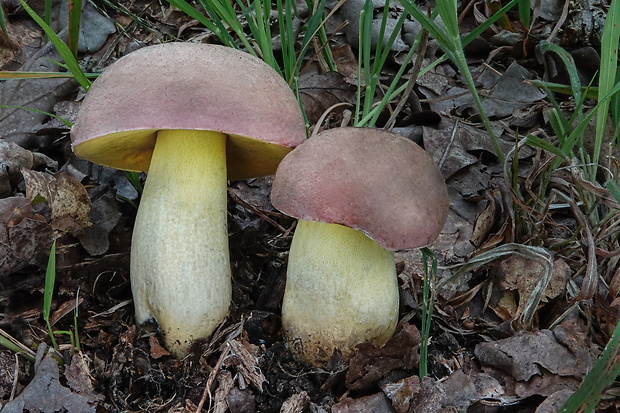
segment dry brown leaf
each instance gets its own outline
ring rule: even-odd
[[[70,388],[74,391],[88,398],[89,402],[95,402],[103,399],[103,395],[95,394],[94,391],[93,378],[83,353],[79,352],[73,355],[71,359],[71,363],[65,367],[64,375]]]
[[[300,76],[299,83],[300,99],[305,111],[310,124],[315,124],[324,112],[335,104],[342,103],[354,104],[355,100],[356,87],[352,86],[345,82],[343,75],[336,72],[329,72],[322,74],[314,72],[308,72]],[[334,114],[341,113],[344,109],[340,107],[334,111]]]
[[[70,175],[63,173],[55,175],[22,169],[22,173],[26,182],[26,197],[32,201],[38,196],[44,199],[47,203],[51,211],[51,220],[50,224],[53,229],[62,233],[69,232],[76,234],[82,232],[83,229],[91,225],[90,217],[91,207],[91,202],[83,185]]]
[[[42,413],[52,413],[60,411],[66,411],[69,413],[95,413],[96,407],[91,401],[92,394],[88,396],[78,393],[73,392],[68,388],[63,386],[60,382],[60,376],[58,364],[56,360],[46,353],[47,347],[43,342],[39,347],[35,364],[35,374],[31,381],[22,392],[22,393],[3,407],[2,413],[21,413],[25,410],[30,411],[36,411]]]
[[[241,413],[252,412],[256,411],[256,402],[255,397],[249,389],[241,390],[237,387],[233,387],[228,394],[226,398],[226,401],[230,410],[230,413]]]
[[[234,386],[234,381],[230,372],[225,370],[220,370],[217,375],[217,378],[219,385],[217,389],[213,398],[213,413],[225,413],[228,409],[228,403],[226,402],[226,398],[231,390]]]
[[[23,197],[0,198],[0,274],[10,274],[30,264],[43,266],[46,261],[54,237],[52,229],[42,216],[31,215],[31,202]]]
[[[354,399],[348,397],[336,404],[332,406],[331,413],[366,413],[370,412],[379,413],[392,413],[393,410],[386,396],[382,393],[376,393],[374,394]]]
[[[539,261],[522,256],[522,255],[515,254],[501,261],[496,269],[496,279],[500,288],[506,291],[517,291],[519,297],[518,306],[511,318],[516,318],[522,314],[527,304],[528,299],[538,285],[544,271],[544,265]],[[562,258],[556,258],[554,262],[551,278],[540,301],[544,302],[548,299],[552,299],[558,296],[564,292],[568,281],[571,275],[571,269]]]
[[[236,340],[229,340],[226,344],[230,347],[231,357],[226,360],[227,365],[233,364],[244,380],[251,383],[262,392],[262,386],[265,378],[258,364],[258,359],[256,355],[258,347],[245,341],[243,342]]]
[[[22,180],[21,168],[31,169],[37,167],[44,166],[55,171],[58,166],[57,162],[42,154],[38,153],[34,153],[4,139],[0,139],[0,198],[5,197],[11,194],[12,188]]]
[[[591,358],[587,341],[577,329],[559,326],[554,331],[546,330],[531,333],[525,332],[506,339],[481,343],[476,346],[474,353],[485,371],[497,378],[505,376],[499,380],[515,380],[514,395],[523,398],[536,394],[546,396],[556,391],[560,387],[576,389],[579,384],[591,366]]]
[[[483,212],[478,215],[474,224],[473,232],[471,238],[471,243],[479,248],[489,235],[497,220],[498,213],[501,207],[499,206],[496,198],[492,195],[491,191],[484,191],[484,196],[487,201],[487,205]]]
[[[162,357],[170,355],[171,353],[166,350],[160,343],[156,336],[150,336],[149,339],[149,345],[150,349],[149,353],[152,358],[154,359],[158,359]]]
[[[301,392],[293,395],[286,399],[280,409],[280,413],[302,413],[309,401],[309,397],[306,391]]]
[[[383,384],[381,388],[386,396],[391,400],[392,407],[396,410],[397,413],[405,413],[409,412],[411,404],[416,397],[420,390],[420,381],[418,376],[410,376],[394,382]]]
[[[417,364],[419,359],[418,350],[420,342],[420,334],[417,328],[411,324],[403,324],[402,328],[381,348],[377,348],[369,343],[363,343],[357,346],[358,352],[351,358],[349,368],[346,374],[346,387],[353,390],[364,389],[370,387],[393,370],[399,368],[413,369]]]
[[[445,391],[441,383],[427,376],[422,379],[420,383],[420,390],[409,411],[417,413],[444,413],[448,412],[453,413],[457,411],[453,408],[447,407],[442,403],[445,396]]]
[[[90,214],[90,218],[92,225],[86,227],[77,237],[84,248],[93,256],[102,255],[108,251],[109,247],[109,234],[116,226],[120,220],[122,214],[119,209],[119,205],[116,199],[114,191],[108,188],[102,195],[97,194],[93,195],[92,208]]]
[[[535,413],[554,413],[558,412],[566,401],[566,400],[575,392],[569,389],[561,389],[552,394],[545,399],[536,409]]]

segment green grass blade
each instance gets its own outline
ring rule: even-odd
[[[2,31],[2,32],[6,38],[7,39],[9,39],[9,36],[6,23],[6,18],[3,7],[0,7],[0,27]]]
[[[497,137],[485,112],[473,78],[463,51],[458,24],[456,0],[446,0],[438,2],[437,9],[445,27],[445,31],[442,30],[412,2],[406,1],[401,2],[404,9],[423,25],[437,41],[446,55],[457,67],[461,73],[473,98],[483,124],[490,138],[496,154],[501,164],[505,164],[505,156],[502,151]]]
[[[451,42],[447,34],[443,31],[440,28],[429,16],[421,10],[413,2],[409,1],[402,1],[401,4],[407,13],[408,13],[424,27],[429,33],[433,37],[441,44],[445,46],[450,45]],[[454,1],[452,0],[446,0],[449,1]]]
[[[51,113],[32,108],[25,107],[21,106],[11,105],[0,105],[0,108],[9,108],[27,110],[34,112],[41,113],[54,118],[57,119],[63,123],[68,127],[71,128],[73,124],[63,118]]]
[[[51,246],[46,273],[44,290],[43,313],[43,317],[48,329],[48,334],[51,340],[54,349],[58,348],[49,319],[51,314],[51,307],[54,289],[56,273],[56,241],[54,241]]]
[[[184,0],[167,0],[170,4],[197,21],[210,30],[220,39],[224,45],[234,48],[238,48],[236,43],[220,19],[216,19],[212,20],[211,18],[206,16]],[[209,16],[210,15],[216,14],[210,4],[214,2],[200,1],[201,4]]]
[[[620,203],[620,189],[617,183],[613,180],[609,180],[606,185],[606,187],[608,190],[618,203]]]
[[[538,137],[533,135],[528,135],[526,139],[526,143],[531,146],[540,148],[551,153],[555,155],[561,159],[566,159],[566,155],[556,146],[551,143],[547,140]]]
[[[278,25],[281,41],[281,47],[283,67],[283,75],[289,84],[294,75],[293,71],[296,65],[295,45],[292,21],[293,20],[292,3],[288,2],[282,3],[282,0],[276,0],[276,7],[278,15]]]
[[[572,90],[571,86],[566,85],[562,84],[537,80],[533,80],[527,81],[532,85],[536,87],[543,88],[547,91],[550,92],[560,93],[566,95],[572,95]],[[586,98],[591,99],[598,99],[598,87],[585,87],[581,86],[581,93],[585,95]]]
[[[593,412],[603,395],[604,389],[614,381],[620,374],[620,322],[616,327],[610,340],[601,356],[587,375],[579,388],[565,403],[560,409],[560,413],[564,413]]]
[[[23,344],[4,331],[5,330],[0,329],[0,345],[20,355],[30,361],[34,362],[36,356],[34,352]]]
[[[79,328],[78,324],[79,312],[79,286],[76,295],[74,311],[73,325],[74,333],[72,336],[73,344],[77,351],[81,351],[81,347],[79,335]]]
[[[531,24],[531,9],[530,0],[519,0],[518,5],[519,17],[523,25],[528,30]]]
[[[562,60],[568,73],[572,91],[575,101],[581,101],[581,84],[573,57],[563,48],[555,44],[542,40],[539,45],[541,52],[553,52]]]
[[[68,0],[68,8],[69,12],[68,21],[68,39],[67,43],[70,50],[74,57],[77,57],[78,53],[78,48],[80,25],[82,5],[82,0]]]
[[[328,45],[328,39],[324,24],[320,24],[324,17],[325,4],[325,0],[321,0],[317,3],[311,0],[306,0],[306,3],[311,10],[313,10],[313,14],[307,24],[307,33],[315,33],[315,29],[310,27],[312,26],[318,29],[316,33],[322,45]],[[330,48],[328,47],[323,47],[322,50],[323,56],[328,66],[330,71],[337,71],[337,67]],[[312,23],[313,18],[316,22]]]
[[[435,254],[428,248],[421,248],[424,272],[422,315],[421,336],[420,351],[419,374],[421,378],[428,376],[428,346],[430,339],[430,330],[432,322],[432,317],[434,306],[434,294],[433,290],[437,274],[438,264]]]
[[[75,77],[72,73],[68,72],[33,72],[11,71],[0,71],[0,80],[19,79],[32,79],[55,78],[73,78]],[[88,78],[96,78],[99,74],[92,73],[88,73],[84,75]]]
[[[560,146],[560,150],[564,153],[567,154],[571,153],[573,149],[582,138],[586,127],[597,112],[602,102],[608,101],[611,97],[620,92],[620,83],[617,83],[614,87],[607,95],[600,99],[596,106],[589,111],[566,138]],[[555,159],[551,166],[551,170],[557,169],[562,161],[561,159]]]
[[[43,21],[25,2],[24,0],[20,0],[20,3],[24,9],[38,25],[42,28],[49,39],[51,41],[68,68],[80,85],[87,91],[90,87],[91,83],[81,69],[75,57],[69,49],[65,42],[52,30],[50,26]]]
[[[616,94],[612,96],[610,103],[610,110],[614,124],[617,129],[620,125],[620,94]],[[616,71],[616,77],[615,84],[620,83],[620,71]],[[620,143],[617,139],[615,143]]]
[[[472,41],[478,37],[492,25],[499,20],[510,10],[516,5],[520,3],[523,0],[512,0],[488,18],[485,21],[475,28],[467,35],[463,38],[462,43],[464,45],[468,45]]]
[[[617,20],[620,19],[620,0],[612,0],[608,10],[601,40],[601,58],[599,76],[599,86],[598,90],[600,106],[597,110],[595,144],[592,156],[593,167],[591,173],[593,179],[596,175],[597,165],[600,158],[601,149],[608,120],[610,102],[602,99],[613,89],[616,80],[616,76],[618,53],[618,43],[620,39],[620,25]]]
[[[243,25],[241,24],[231,1],[218,0],[214,1],[200,0],[201,5],[207,10],[209,15],[213,21],[218,21],[220,20],[231,28],[237,36],[248,53],[258,56],[258,54],[251,43],[251,41],[244,31]],[[251,9],[239,0],[236,2],[241,7],[246,18]]]
[[[44,7],[44,21],[47,26],[50,26],[51,22],[52,2],[52,0],[45,0]],[[49,35],[46,31],[46,40],[49,40]]]

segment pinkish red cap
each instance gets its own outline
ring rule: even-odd
[[[71,132],[73,148],[77,155],[93,162],[119,169],[138,171],[148,171],[157,130],[172,129],[210,130],[228,134],[227,151],[229,180],[272,174],[283,156],[305,139],[305,125],[296,97],[287,84],[273,69],[261,60],[241,51],[221,46],[189,43],[167,43],[144,48],[126,55],[113,64],[93,83],[82,104],[77,121]]]
[[[360,230],[389,250],[407,249],[421,247],[432,243],[439,234],[446,220],[449,203],[446,186],[440,170],[428,153],[415,143],[397,134],[379,129],[345,127],[327,130],[304,142],[285,157],[278,167],[272,190],[272,203],[279,210],[291,216],[304,220],[339,224]]]

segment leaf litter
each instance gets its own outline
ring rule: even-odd
[[[4,411],[121,411],[186,412],[191,411],[374,412],[511,411],[507,406],[518,404],[522,411],[551,412],[578,386],[619,320],[620,270],[611,228],[590,227],[557,194],[546,215],[528,203],[515,212],[514,198],[487,134],[476,127],[476,114],[470,97],[451,65],[442,62],[418,80],[415,91],[421,105],[442,119],[437,125],[411,125],[412,103],[394,128],[419,141],[441,167],[449,189],[452,207],[444,231],[432,247],[442,262],[429,354],[430,377],[418,377],[419,318],[423,273],[418,252],[397,252],[401,297],[401,323],[397,334],[381,349],[362,344],[348,365],[335,356],[329,370],[312,370],[294,360],[282,339],[279,311],[285,279],[286,257],[294,222],[271,208],[269,201],[270,178],[231,184],[229,203],[231,248],[235,285],[232,315],[209,342],[196,343],[194,356],[177,361],[162,347],[155,331],[138,331],[133,322],[129,276],[129,240],[139,194],[120,172],[87,164],[68,153],[66,127],[25,110],[5,110],[0,118],[5,133],[0,141],[0,277],[0,328],[5,328],[20,342],[39,345],[36,363],[20,360],[5,350],[0,355],[0,404]],[[545,77],[561,80],[551,59],[542,64],[517,53],[528,49],[501,30],[471,50],[485,54],[483,63],[470,60],[477,84],[505,154],[517,153],[519,188],[536,201],[548,194],[541,185],[541,166],[550,160],[545,153],[517,144],[515,137],[545,126],[546,95],[525,80]],[[301,99],[313,128],[337,127],[349,121],[358,83],[354,28],[348,27],[345,35],[334,33],[336,73],[310,62],[299,79]],[[135,41],[150,43],[160,34],[212,40],[209,33],[173,8],[133,5],[154,22],[149,31],[133,22],[126,12],[110,14],[133,38],[101,29],[107,40],[100,51],[91,49],[84,64],[97,69],[136,47]],[[40,318],[44,269],[50,245],[55,238],[59,243],[58,290],[54,298],[55,329],[71,330],[70,313],[79,290],[80,352],[67,352],[64,366],[45,353],[45,329]],[[19,105],[34,101],[37,108],[72,119],[81,97],[72,81],[5,82],[0,90],[1,103]],[[20,57],[21,70],[57,70],[44,59],[54,53],[35,26],[22,25],[10,15],[14,37],[32,52]],[[591,192],[610,208],[618,208],[608,190],[588,184],[573,167],[553,175],[554,190],[578,200],[581,191]],[[541,284],[542,263],[522,255],[492,255],[498,246],[533,241],[520,236],[525,225],[535,244],[554,251],[549,279]],[[388,80],[412,37],[408,25],[380,79]],[[572,302],[582,288],[594,301],[585,309],[600,330],[585,322]],[[598,259],[605,283],[595,283],[585,265]],[[453,266],[486,255],[487,259],[461,273]],[[583,248],[579,237],[586,227],[593,232],[591,249]],[[553,23],[560,17],[544,9],[534,10]],[[589,21],[585,38],[596,38],[595,26]],[[472,24],[469,13],[462,22],[465,28]],[[612,400],[604,403],[612,412],[617,402]],[[403,11],[395,5],[390,19]],[[572,19],[571,31],[583,28]],[[8,59],[4,68],[19,68]],[[609,153],[610,168],[618,155]],[[533,316],[523,323],[527,310]]]

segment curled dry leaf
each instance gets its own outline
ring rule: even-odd
[[[150,351],[149,353],[152,358],[157,360],[164,356],[169,356],[171,353],[166,350],[160,343],[156,336],[150,336],[149,339],[149,343]]]
[[[358,351],[352,358],[350,362],[350,366],[346,374],[346,387],[353,390],[364,389],[370,387],[393,370],[399,368],[413,369],[418,363],[419,359],[418,350],[420,342],[420,334],[418,330],[414,325],[408,324],[404,324],[401,330],[394,335],[382,348],[378,348],[369,343],[364,343],[357,346]]]
[[[258,347],[248,342],[243,342],[236,340],[228,340],[226,343],[230,349],[231,357],[225,361],[228,363],[233,364],[244,380],[251,383],[262,392],[262,387],[265,377],[258,365],[258,361],[256,354]]]
[[[213,400],[213,413],[225,413],[229,407],[226,399],[231,390],[234,386],[234,381],[230,372],[226,370],[222,370],[217,373],[217,378],[219,385],[214,395]]]
[[[561,387],[575,389],[590,368],[591,358],[587,345],[579,337],[579,331],[573,330],[569,327],[558,326],[554,331],[544,330],[531,333],[525,332],[506,339],[481,343],[476,346],[474,353],[484,369],[495,377],[501,377],[501,371],[507,380],[516,380],[515,393],[522,398],[537,394],[547,396],[551,394]]]
[[[515,254],[500,262],[496,271],[496,277],[499,287],[505,291],[516,291],[518,294],[518,306],[510,316],[514,319],[521,315],[524,311],[529,298],[537,287],[541,279],[541,275],[544,271],[544,267],[539,261]],[[567,263],[561,258],[554,259],[554,262],[550,280],[542,297],[542,302],[555,298],[564,292],[568,281],[571,275],[571,270]]]
[[[418,376],[410,376],[394,382],[383,384],[381,387],[384,393],[391,401],[392,406],[396,411],[398,413],[405,413],[409,412],[411,404],[416,397],[420,390],[420,380]]]
[[[30,201],[23,197],[12,197],[0,199],[0,274],[10,274],[30,264],[35,265],[43,265],[47,258],[47,254],[54,238],[52,229],[41,215],[32,215]]]
[[[256,400],[253,392],[249,389],[242,390],[236,387],[233,387],[228,394],[226,398],[230,413],[239,413],[252,412],[256,411]]]
[[[286,399],[280,409],[280,413],[301,413],[305,408],[309,401],[309,397],[307,391],[300,391],[302,392],[293,395]]]
[[[68,174],[62,173],[55,175],[22,169],[22,173],[26,182],[26,197],[32,201],[39,196],[46,201],[51,211],[51,228],[62,233],[70,232],[75,234],[80,233],[87,227],[91,225],[90,217],[91,207],[91,202],[85,189],[82,184]]]
[[[88,413],[97,411],[95,405],[91,405],[89,396],[74,392],[61,384],[58,362],[48,354],[46,354],[47,346],[43,343],[39,346],[35,363],[35,373],[33,378],[26,388],[14,399],[5,405],[2,410],[3,413],[21,413],[25,410],[30,411],[35,411],[43,413],[52,413],[60,411]]]
[[[117,225],[122,215],[119,209],[119,206],[114,193],[111,189],[107,189],[101,196],[93,196],[92,207],[90,214],[92,225],[84,228],[84,231],[77,236],[83,246],[92,256],[101,255],[107,252],[109,248],[109,234]]]
[[[80,352],[73,354],[71,359],[71,363],[65,367],[64,375],[70,388],[75,392],[87,397],[89,402],[93,402],[104,399],[102,395],[94,393],[93,377],[91,376],[90,369],[84,354]]]
[[[302,75],[299,80],[300,99],[302,104],[305,109],[310,124],[315,124],[326,110],[335,105],[341,103],[347,103],[352,105],[355,101],[356,88],[346,83],[343,76],[339,73],[335,72],[329,72],[322,74],[314,72],[309,72]],[[334,112],[339,114],[343,111],[343,107],[339,106]]]
[[[58,166],[57,162],[40,153],[32,152],[14,143],[0,139],[0,197],[5,197],[11,194],[13,187],[22,180],[21,168],[31,169],[43,166],[52,170],[56,170]]]
[[[393,410],[386,396],[382,393],[376,393],[374,394],[354,399],[347,397],[333,406],[331,412],[334,413],[364,413],[368,412],[383,413],[391,413]]]

